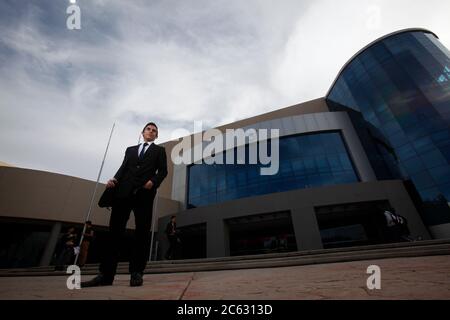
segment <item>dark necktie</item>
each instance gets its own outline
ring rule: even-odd
[[[144,143],[143,147],[139,155],[139,160],[142,160],[144,158],[145,150],[145,149],[148,144],[149,143]]]

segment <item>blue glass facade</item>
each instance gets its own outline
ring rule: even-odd
[[[336,132],[324,132],[320,133],[282,137],[279,141],[279,154],[280,162],[279,171],[276,175],[268,176],[260,175],[260,164],[216,164],[212,165],[202,164],[195,164],[188,167],[188,208],[199,207],[235,199],[296,189],[346,183],[357,182],[358,178],[340,133]],[[246,159],[248,159],[248,146],[246,146]],[[221,156],[226,157],[222,152]]]
[[[380,40],[357,55],[342,71],[327,97],[330,102],[349,107],[361,113],[365,120],[378,129],[393,150],[404,175],[412,181],[423,201],[423,220],[428,225],[436,225],[450,222],[450,211],[448,203],[450,199],[450,53],[437,39],[433,34],[422,31],[411,31],[396,34]]]

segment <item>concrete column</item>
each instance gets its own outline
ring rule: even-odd
[[[221,219],[211,219],[207,221],[206,229],[207,239],[207,258],[218,257],[224,257],[230,255],[229,242],[229,231],[225,221]]]
[[[293,226],[296,239],[297,247],[298,251],[306,250],[319,249],[323,249],[319,228],[315,214],[314,208],[312,206],[306,207],[294,208],[291,212]]]
[[[359,137],[347,113],[343,112],[337,113],[333,112],[334,116],[337,118],[342,129],[342,133],[350,153],[350,156],[362,182],[378,181],[366,153],[362,145]]]
[[[39,266],[48,266],[50,265],[53,254],[58,241],[58,238],[61,231],[62,223],[60,222],[56,222],[52,227],[50,234],[49,240],[48,240],[39,264]]]

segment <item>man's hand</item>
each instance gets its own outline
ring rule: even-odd
[[[107,188],[112,188],[116,186],[117,181],[114,177],[113,179],[111,179],[107,182],[106,187]]]
[[[153,185],[153,183],[150,179],[143,187],[144,189],[148,189],[148,190],[152,189]]]

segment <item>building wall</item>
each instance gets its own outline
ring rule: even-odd
[[[348,184],[308,189],[296,190],[225,202],[220,204],[181,211],[177,214],[177,226],[181,227],[196,224],[206,223],[207,257],[229,256],[229,239],[227,231],[226,219],[284,211],[290,211],[297,243],[298,250],[306,250],[319,249],[323,247],[317,221],[315,215],[315,208],[320,206],[371,201],[387,200],[397,213],[407,218],[412,237],[422,236],[424,240],[431,238],[401,181],[397,180]],[[162,217],[159,221],[159,229],[163,228],[169,221],[169,217]],[[162,251],[166,251],[167,243],[165,237],[161,237]]]
[[[0,167],[0,216],[21,219],[22,218],[79,224],[83,224],[90,205],[92,193],[95,187],[95,182],[78,178],[47,172],[27,169],[8,167]],[[92,208],[90,220],[97,226],[108,226],[110,214],[108,210],[97,206],[98,200],[105,187],[105,184],[99,184]],[[175,201],[158,196],[155,214],[156,219],[160,215],[171,214],[178,211],[180,205]],[[134,229],[134,218],[132,215],[127,225],[129,229]]]
[[[4,166],[7,167],[14,167],[14,166],[4,162],[0,161],[0,167]]]

